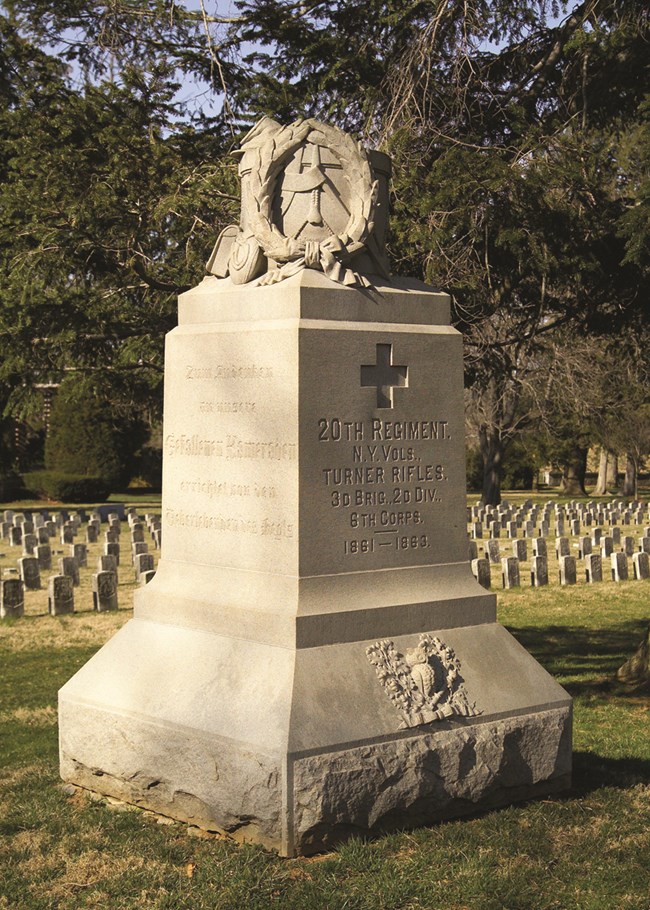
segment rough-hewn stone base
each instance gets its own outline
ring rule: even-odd
[[[255,841],[288,856],[324,850],[348,836],[416,826],[555,791],[568,784],[571,764],[571,710],[569,697],[503,628],[494,623],[441,631],[460,659],[468,692],[482,713],[401,729],[402,718],[365,655],[368,642],[349,642],[297,651],[222,637],[199,630],[135,620],[126,625],[60,692],[60,770],[64,780],[208,830],[221,831],[241,841]],[[414,636],[396,637],[396,647],[403,651]]]
[[[309,853],[330,847],[353,834],[377,833],[422,825],[558,791],[570,785],[571,761],[571,711],[567,708],[484,723],[449,723],[446,729],[428,727],[415,735],[338,752],[297,759],[293,766],[293,846],[296,853]]]

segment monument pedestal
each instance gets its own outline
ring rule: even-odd
[[[168,335],[166,352],[162,553],[155,580],[136,593],[135,616],[60,692],[61,774],[68,781],[197,825],[263,844],[285,855],[317,851],[349,835],[417,825],[561,789],[570,781],[571,699],[495,620],[495,598],[474,581],[467,557],[461,336],[449,326],[448,298],[417,283],[399,282],[368,293],[341,287],[315,271],[306,270],[264,289],[235,287],[229,279],[208,279],[180,299],[179,327]]]

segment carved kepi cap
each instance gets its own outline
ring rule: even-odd
[[[370,153],[355,139],[338,128],[310,119],[283,126],[264,116],[241,141],[239,172],[242,183],[241,224],[228,226],[220,236],[208,264],[208,271],[218,277],[229,276],[236,285],[254,281],[258,286],[276,283],[306,268],[321,270],[332,280],[350,286],[368,287],[372,283],[365,275],[389,277],[383,245],[387,205],[387,180],[390,159],[378,152]]]

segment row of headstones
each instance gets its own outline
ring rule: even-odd
[[[646,527],[637,543],[631,535],[622,537],[620,528],[614,528],[611,535],[602,537],[601,529],[594,529],[591,537],[586,536],[579,539],[577,545],[578,557],[582,559],[600,549],[600,555],[605,558],[612,557],[617,546],[629,559],[637,552],[650,553],[650,527]],[[499,564],[502,558],[499,540],[489,539],[484,544],[484,554],[491,564]],[[522,562],[528,560],[528,541],[523,538],[512,540],[512,555]],[[571,544],[569,538],[559,536],[555,541],[555,553],[558,560],[562,557],[571,555]],[[532,538],[533,555],[547,557],[547,543],[545,537]],[[479,557],[477,540],[469,540],[469,557],[470,561]]]
[[[117,570],[120,560],[119,536],[121,532],[121,524],[118,515],[109,513],[109,534],[114,535],[113,539],[107,538],[104,547],[105,553],[98,559],[98,572],[92,576],[93,604],[95,609],[101,612],[110,609],[117,609]],[[48,610],[53,615],[74,612],[73,588],[79,585],[79,566],[87,566],[87,545],[71,543],[71,555],[59,560],[59,575],[51,576],[48,582]],[[5,579],[0,582],[0,617],[24,615],[24,591],[41,589],[39,557],[25,556],[18,560],[20,579]],[[143,526],[138,517],[135,509],[130,509],[127,515],[132,537],[132,558],[137,580],[142,584],[148,583],[155,575],[153,554],[148,553],[148,547],[143,538]],[[147,515],[145,519],[156,547],[161,545],[161,529],[159,516]],[[44,567],[51,568],[51,553],[47,553],[49,560]],[[102,519],[99,514],[93,521]]]
[[[50,556],[44,566],[37,557],[25,556],[17,559],[19,579],[26,590],[40,590],[42,586],[41,579],[41,567],[49,571],[52,567]],[[80,567],[87,568],[87,553],[85,544],[73,544],[70,549],[74,551],[72,555],[60,557],[58,561],[59,574],[71,578],[73,587],[78,587],[80,583]],[[135,580],[141,584],[148,583],[155,574],[153,554],[147,553],[133,554],[133,562],[135,574]],[[111,545],[111,552],[107,552],[98,558],[100,563],[109,561],[113,565],[118,566],[120,559],[119,546]],[[99,571],[104,571],[104,567],[100,567]]]
[[[74,581],[71,575],[59,574],[48,577],[48,612],[52,615],[59,615],[74,612]],[[118,599],[117,594],[118,580],[116,571],[104,570],[92,575],[93,608],[100,612],[118,609]],[[19,617],[24,616],[25,596],[25,585],[21,579],[1,579],[0,584],[0,618]]]
[[[78,513],[57,513],[53,519],[47,513],[35,513],[29,517],[24,513],[16,513],[10,510],[5,510],[0,527],[0,538],[8,540],[11,546],[22,546],[24,555],[36,555],[36,547],[49,545],[51,539],[56,537],[58,529],[61,545],[73,544],[85,517]],[[132,544],[145,544],[144,530],[145,526],[140,519],[135,508],[128,508],[127,517],[130,527]],[[122,525],[118,512],[111,512],[107,515],[108,529],[105,533],[105,543],[119,543]],[[86,542],[90,544],[98,541],[103,515],[98,511],[91,512],[86,529]],[[150,533],[155,548],[160,549],[162,540],[162,533],[160,517],[154,514],[145,514],[145,521]]]
[[[566,507],[548,502],[543,506],[533,504],[532,500],[528,500],[519,507],[512,507],[505,501],[496,507],[477,504],[468,509],[469,535],[474,539],[482,539],[485,529],[489,530],[489,536],[493,539],[499,538],[504,530],[510,539],[516,538],[521,529],[527,537],[549,536],[552,517],[554,522],[556,536],[564,536],[568,526],[572,536],[579,536],[582,528],[597,525],[621,526],[641,525],[650,520],[650,509],[646,503],[637,500],[628,504],[621,500],[614,500],[608,504],[592,502],[582,503],[573,500]]]
[[[70,555],[78,557],[81,565],[85,565],[85,545],[73,543],[82,522],[82,516],[74,512],[68,519],[65,513],[58,513],[55,520],[48,518],[47,513],[33,515],[34,521],[28,521],[24,513],[14,513],[7,509],[4,513],[5,520],[2,524],[18,531],[17,535],[8,534],[11,545],[23,544],[23,556],[34,556],[38,559],[40,568],[47,569],[51,568],[51,549],[48,543],[39,543],[38,540],[46,541],[55,534],[55,527],[61,526],[61,543],[71,545]],[[136,508],[130,508],[126,514],[131,530],[131,545],[133,558],[149,550],[144,538],[144,526],[137,514]],[[118,513],[108,513],[108,529],[105,533],[105,553],[116,556],[119,562],[119,544],[121,532],[121,523]],[[147,514],[145,520],[155,548],[159,549],[162,541],[162,534],[160,516]],[[93,512],[88,522],[86,533],[87,544],[97,542],[102,519],[101,512]],[[34,527],[40,535],[22,533],[25,526]],[[14,524],[9,525],[9,517],[13,517]],[[4,532],[0,536],[6,536]]]
[[[515,556],[501,558],[502,588],[513,588],[521,586],[520,560]],[[536,587],[549,585],[548,560],[546,556],[536,555],[532,557],[530,570],[531,586]],[[595,583],[603,580],[603,557],[596,553],[589,553],[583,559],[586,583]],[[572,585],[577,583],[577,559],[571,555],[562,555],[558,561],[560,585]],[[612,581],[627,581],[629,577],[628,559],[624,552],[617,552],[610,555]],[[491,588],[491,574],[490,561],[486,558],[476,558],[471,561],[472,572],[479,583],[485,588]],[[634,579],[650,579],[650,556],[648,552],[635,552],[632,557]]]

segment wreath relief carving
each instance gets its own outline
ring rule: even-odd
[[[461,673],[461,665],[452,648],[444,644],[440,639],[426,633],[421,635],[418,645],[402,655],[390,640],[382,640],[367,648],[366,654],[387,694],[403,718],[400,728],[408,728],[456,716],[475,716],[481,713],[469,700]]]
[[[375,228],[378,215],[385,220],[386,203],[378,206],[379,181],[374,173],[369,154],[358,141],[338,128],[310,119],[283,126],[265,116],[241,142],[239,171],[242,181],[242,209],[240,225],[229,225],[220,235],[207,267],[209,272],[220,277],[229,276],[235,284],[254,282],[258,285],[274,284],[306,268],[319,270],[332,280],[347,286],[371,287],[371,283],[362,272],[388,277],[383,244]]]

